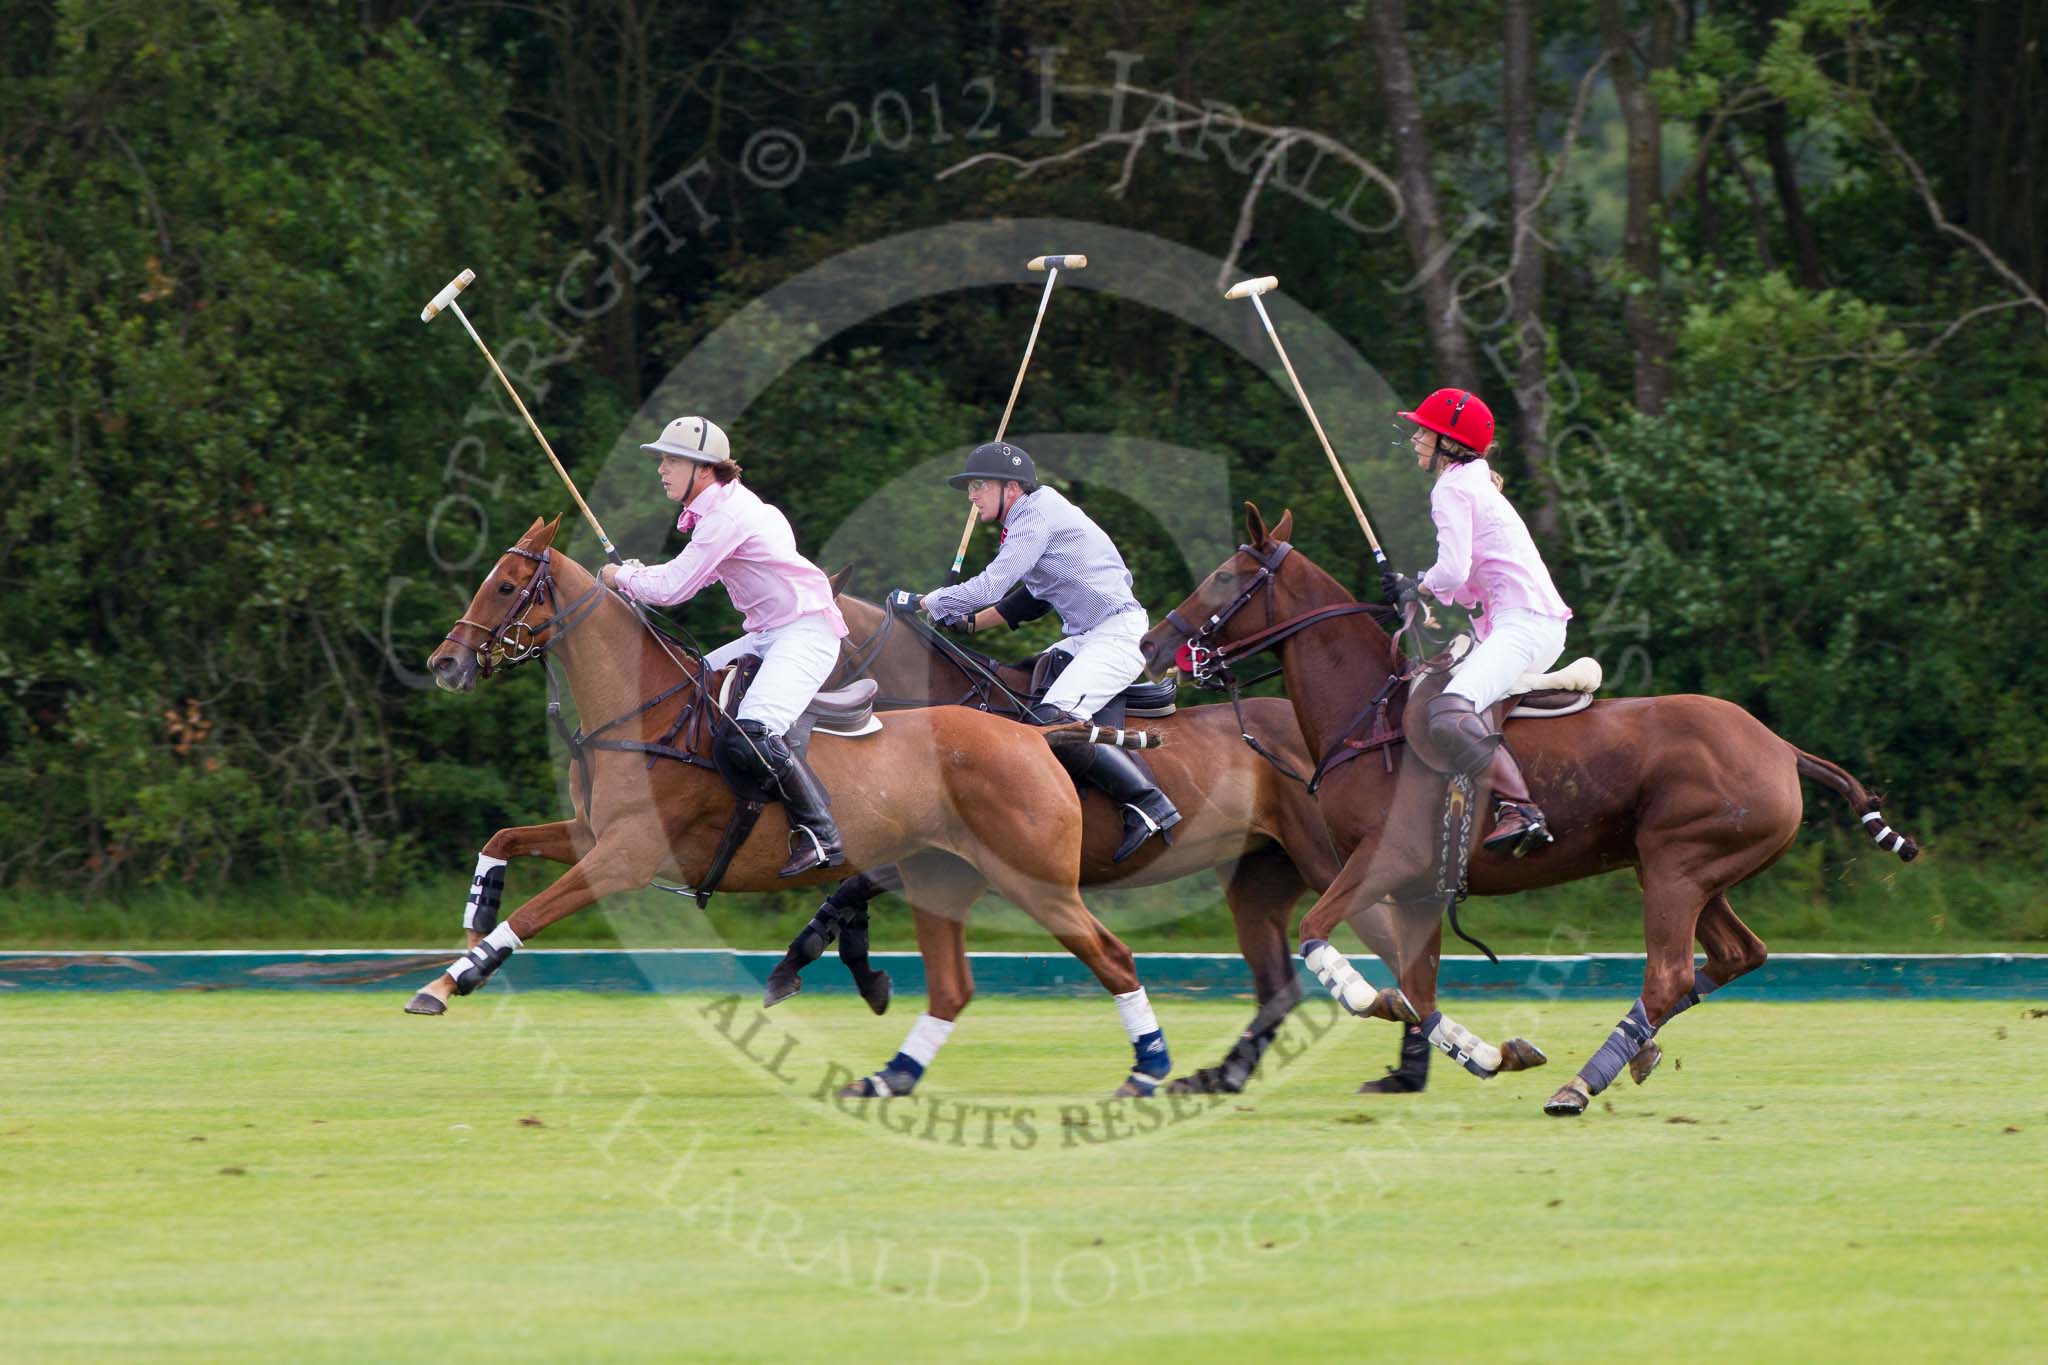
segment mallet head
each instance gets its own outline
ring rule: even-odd
[[[1036,272],[1043,272],[1050,269],[1076,270],[1086,268],[1088,261],[1085,254],[1040,256],[1027,262],[1027,269]]]
[[[1277,288],[1279,282],[1276,276],[1267,276],[1241,282],[1228,288],[1225,292],[1226,299],[1235,299],[1260,295]]]
[[[465,269],[440,290],[423,309],[420,316],[422,323],[431,322],[436,315],[452,303],[456,296],[475,280],[474,270]]]

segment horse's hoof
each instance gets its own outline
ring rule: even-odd
[[[1366,1012],[1367,1016],[1414,1026],[1421,1022],[1421,1017],[1402,991],[1392,987],[1380,992]]]
[[[1590,1097],[1575,1084],[1567,1084],[1546,1101],[1543,1107],[1545,1114],[1555,1117],[1571,1117],[1581,1115],[1588,1106]]]
[[[1628,1070],[1634,1082],[1639,1085],[1643,1084],[1655,1070],[1662,1058],[1661,1049],[1653,1038],[1644,1042],[1628,1063]]]
[[[1547,1064],[1547,1057],[1533,1043],[1521,1038],[1510,1038],[1501,1045],[1502,1059],[1498,1070],[1504,1072],[1530,1070]]]
[[[431,1016],[444,1015],[448,1009],[444,1001],[422,989],[414,995],[405,1007],[405,1012],[416,1015]]]
[[[891,979],[887,971],[876,971],[861,989],[861,995],[876,1016],[885,1015],[891,1002],[893,988]]]
[[[1163,1089],[1167,1094],[1238,1094],[1243,1092],[1243,1081],[1233,1079],[1222,1068],[1210,1067],[1176,1079],[1167,1084]]]
[[[801,976],[779,964],[771,973],[764,986],[763,1009],[770,1008],[801,991]]]
[[[1427,1080],[1426,1074],[1418,1076],[1396,1070],[1381,1078],[1362,1083],[1357,1089],[1358,1094],[1408,1094],[1419,1093],[1426,1088]]]
[[[1163,1088],[1165,1077],[1153,1078],[1134,1071],[1112,1094],[1111,1098],[1152,1098]]]

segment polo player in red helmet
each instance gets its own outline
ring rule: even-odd
[[[1485,403],[1467,390],[1443,387],[1399,418],[1416,424],[1409,440],[1419,466],[1435,475],[1430,504],[1438,536],[1438,560],[1417,580],[1391,574],[1390,597],[1405,602],[1422,590],[1444,602],[1478,610],[1472,621],[1476,645],[1442,693],[1427,704],[1428,733],[1464,775],[1475,780],[1490,771],[1496,821],[1483,846],[1522,856],[1552,841],[1544,814],[1532,800],[1514,755],[1485,719],[1487,710],[1506,696],[1522,674],[1547,670],[1562,655],[1571,610],[1558,592],[1522,518],[1504,496],[1486,457],[1493,447],[1495,419]]]

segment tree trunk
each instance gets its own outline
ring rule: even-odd
[[[1555,533],[1559,522],[1558,494],[1550,477],[1550,405],[1546,371],[1547,339],[1541,316],[1545,264],[1543,242],[1533,218],[1541,181],[1535,138],[1535,112],[1533,92],[1533,0],[1506,0],[1504,19],[1504,126],[1511,212],[1513,216],[1512,263],[1509,278],[1510,345],[1513,353],[1517,424],[1524,461],[1542,499],[1535,516],[1535,531],[1546,537]]]
[[[1662,197],[1661,122],[1648,82],[1655,70],[1670,63],[1675,42],[1675,14],[1670,5],[1653,1],[1646,49],[1639,65],[1621,0],[1595,0],[1598,20],[1626,130],[1626,210],[1623,257],[1629,279],[1622,309],[1635,361],[1634,402],[1645,415],[1660,414],[1671,387],[1669,364],[1674,345],[1660,291],[1661,259],[1655,217]]]
[[[1398,181],[1404,201],[1403,232],[1418,273],[1427,330],[1441,385],[1476,388],[1477,370],[1471,341],[1462,325],[1439,207],[1434,193],[1426,126],[1406,41],[1403,0],[1375,0],[1368,9],[1381,73],[1381,92],[1394,139]]]
[[[1764,112],[1763,125],[1765,147],[1802,285],[1811,290],[1823,290],[1827,283],[1813,228],[1805,212],[1786,133],[1787,117],[1783,104],[1773,104]]]

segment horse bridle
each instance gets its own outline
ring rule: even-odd
[[[543,654],[551,644],[565,637],[592,607],[604,590],[601,582],[538,625],[530,624],[526,618],[534,607],[560,602],[553,580],[550,548],[536,553],[515,544],[504,552],[533,561],[538,568],[519,593],[501,624],[494,629],[463,616],[443,640],[474,651],[480,675],[488,678],[499,665],[509,668]],[[481,644],[460,638],[457,632],[466,627],[483,635]]]
[[[1273,583],[1280,565],[1292,551],[1291,542],[1275,541],[1265,554],[1247,543],[1237,549],[1260,566],[1258,572],[1230,603],[1213,614],[1198,628],[1192,625],[1175,608],[1167,613],[1165,621],[1188,639],[1191,678],[1197,686],[1211,688],[1228,686],[1230,682],[1223,646],[1210,647],[1205,643],[1261,591],[1265,592],[1267,627],[1273,626]]]

